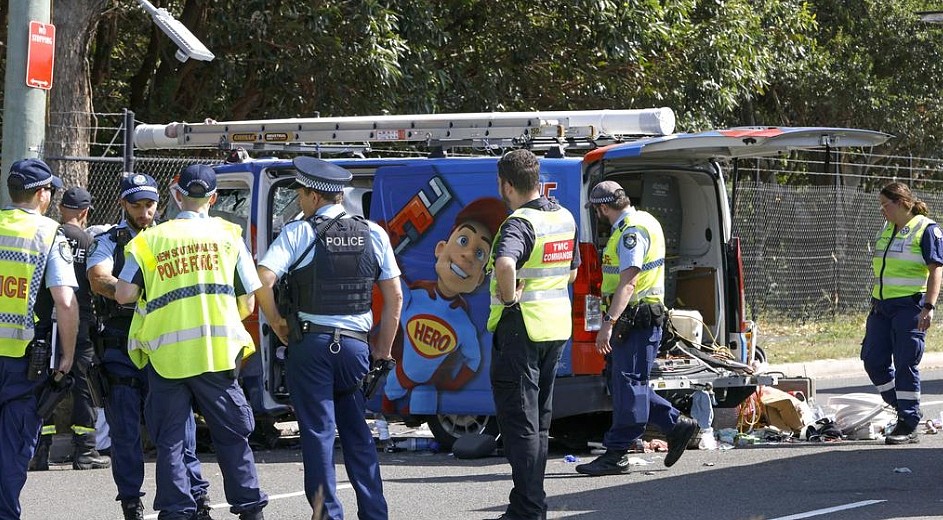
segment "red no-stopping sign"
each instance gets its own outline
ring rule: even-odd
[[[31,20],[29,28],[26,79],[27,86],[46,90],[52,89],[53,73],[55,42],[55,26]]]

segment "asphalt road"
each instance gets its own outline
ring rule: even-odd
[[[550,508],[548,518],[599,520],[616,519],[756,519],[779,520],[807,518],[845,520],[943,518],[943,488],[940,484],[943,432],[937,435],[920,434],[920,444],[886,447],[880,440],[825,443],[798,442],[767,444],[713,451],[689,450],[673,468],[663,468],[661,454],[643,454],[638,458],[651,464],[640,466],[628,475],[594,478],[578,475],[565,459],[566,452],[553,450],[548,464],[546,486]],[[461,461],[446,454],[408,453],[381,454],[383,478],[392,519],[485,519],[502,514],[511,485],[509,466],[500,457]],[[66,466],[41,473],[30,473],[22,498],[25,520],[120,519],[109,470],[75,471]],[[256,453],[261,482],[271,501],[265,513],[268,520],[310,518],[310,512],[302,492],[302,467],[299,449],[287,448]],[[818,401],[823,404],[831,395],[872,391],[866,380],[860,377],[817,379]],[[939,418],[943,407],[943,369],[924,373],[923,403],[926,417]],[[234,518],[225,506],[221,476],[212,456],[204,454],[204,474],[210,479],[215,518]],[[349,518],[356,518],[356,500],[342,466],[338,464],[339,492]],[[150,505],[154,487],[152,461],[147,468],[145,504]],[[583,462],[592,459],[591,453],[576,454]],[[157,515],[149,510],[147,519]]]

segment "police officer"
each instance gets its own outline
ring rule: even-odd
[[[92,289],[97,295],[95,301],[100,326],[98,355],[102,362],[102,376],[106,382],[105,411],[111,439],[112,472],[124,516],[128,520],[143,519],[142,488],[144,477],[144,457],[141,428],[144,399],[147,393],[146,373],[133,364],[128,353],[128,336],[134,306],[118,304],[115,300],[117,277],[125,263],[125,246],[138,233],[154,224],[159,195],[157,184],[151,176],[144,174],[129,174],[120,184],[119,203],[125,217],[119,224],[96,236],[87,261],[87,274]],[[197,519],[209,519],[208,482],[202,478],[200,464],[195,454],[196,424],[191,415],[185,419],[187,434],[184,452],[192,495],[197,505]]]
[[[19,497],[27,477],[27,467],[36,445],[42,421],[37,414],[35,391],[44,378],[32,379],[28,374],[32,340],[36,337],[34,327],[34,307],[39,291],[50,291],[55,308],[60,339],[57,371],[67,374],[72,367],[79,316],[74,290],[78,286],[72,265],[73,259],[68,243],[59,230],[59,224],[43,215],[50,205],[54,192],[64,186],[43,161],[36,159],[26,159],[13,162],[7,181],[12,204],[0,210],[0,360],[0,453],[0,519],[19,519],[21,511]],[[40,359],[40,363],[48,364],[48,360]]]
[[[96,449],[95,428],[97,415],[93,405],[86,377],[94,355],[91,335],[95,320],[92,305],[92,298],[86,271],[86,255],[94,239],[84,231],[92,205],[92,197],[86,189],[77,186],[69,188],[64,192],[58,207],[61,227],[73,252],[73,264],[78,284],[75,294],[79,307],[79,325],[72,374],[75,382],[71,390],[72,402],[71,424],[73,448],[72,464],[74,469],[79,470],[109,468],[111,459],[99,454]],[[48,455],[56,429],[54,417],[46,418],[36,453],[30,464],[30,470],[48,470]],[[51,318],[52,302],[41,294],[37,307],[41,316]],[[51,336],[52,319],[42,319],[36,328],[41,337]]]
[[[545,519],[547,508],[544,481],[552,407],[552,396],[557,367],[564,345],[571,335],[572,321],[568,284],[574,280],[580,262],[576,244],[576,227],[572,213],[539,193],[539,159],[530,151],[521,149],[508,152],[498,162],[498,187],[502,198],[512,212],[503,223],[494,242],[490,263],[493,273],[490,287],[491,305],[487,327],[493,334],[492,359],[490,373],[497,418],[504,445],[504,450],[512,469],[513,488],[509,496],[509,506],[501,518],[519,520]]]
[[[919,438],[915,431],[921,419],[919,363],[924,352],[926,332],[931,325],[943,275],[943,230],[927,216],[929,211],[926,203],[915,197],[908,186],[897,181],[883,187],[878,197],[886,223],[878,234],[872,262],[875,282],[872,292],[872,308],[867,320],[861,355],[866,372],[886,403],[894,407],[897,412],[897,424],[884,438],[887,445],[917,444]]]
[[[387,233],[374,223],[347,215],[342,206],[343,189],[352,180],[352,174],[341,167],[308,156],[294,159],[297,175],[294,185],[305,219],[287,224],[258,264],[263,287],[258,293],[261,309],[281,341],[287,345],[286,369],[291,398],[301,429],[306,495],[313,507],[331,520],[343,519],[343,509],[336,495],[333,449],[336,429],[343,448],[346,470],[356,493],[360,519],[384,519],[388,517],[374,440],[364,417],[365,399],[359,384],[369,369],[369,358],[388,361],[402,306],[399,272]],[[275,282],[287,273],[292,277],[288,289],[296,298],[297,313],[282,315],[273,298]],[[378,285],[384,299],[378,336],[371,347],[366,337],[372,326],[371,298],[374,282]]]
[[[136,367],[146,367],[149,390],[145,406],[146,425],[157,450],[157,490],[154,504],[162,519],[188,519],[197,514],[183,447],[191,433],[186,425],[195,405],[206,420],[225,484],[224,491],[232,513],[244,520],[261,520],[269,497],[259,489],[257,473],[248,437],[254,428],[254,415],[236,378],[243,359],[255,351],[255,345],[241,322],[254,308],[252,292],[261,286],[239,226],[207,214],[216,199],[216,174],[209,165],[195,164],[183,168],[172,194],[181,209],[176,218],[140,232],[127,244],[125,262],[115,289],[116,300],[121,304],[137,303],[129,334],[129,352]]]
[[[593,476],[625,473],[629,471],[627,452],[634,442],[642,436],[648,423],[653,424],[666,434],[669,448],[663,464],[670,467],[680,458],[690,441],[699,431],[698,422],[683,415],[649,386],[650,372],[659,348],[666,311],[664,304],[664,278],[665,238],[660,224],[650,213],[634,209],[622,186],[614,181],[602,181],[591,190],[588,204],[595,208],[597,219],[612,224],[612,231],[603,253],[603,279],[601,288],[606,313],[596,339],[596,351],[611,355],[611,389],[613,402],[612,425],[602,441],[607,451],[593,461],[576,467],[577,472]]]

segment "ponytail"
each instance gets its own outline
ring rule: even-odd
[[[911,212],[912,214],[917,215],[929,216],[929,209],[927,204],[921,199],[915,198]]]

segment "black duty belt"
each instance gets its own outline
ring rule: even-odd
[[[301,333],[324,333],[334,335],[335,337],[343,336],[359,340],[368,343],[368,333],[340,328],[319,325],[308,321],[303,321],[301,324]]]

